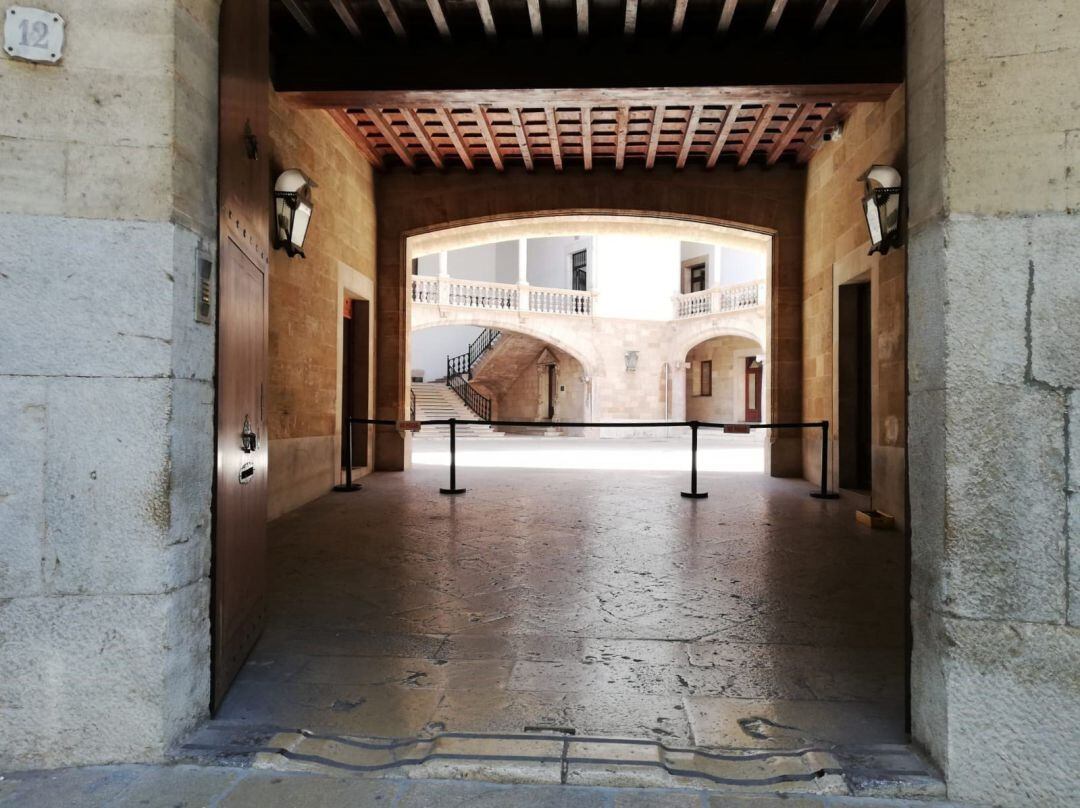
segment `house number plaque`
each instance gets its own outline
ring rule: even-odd
[[[4,23],[4,50],[7,55],[16,58],[35,62],[56,63],[61,59],[64,40],[65,21],[60,15],[41,9],[17,6],[6,9]]]

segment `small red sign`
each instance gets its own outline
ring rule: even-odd
[[[749,434],[750,428],[746,426],[738,425],[725,425],[723,430],[725,434]]]
[[[398,431],[420,432],[421,427],[420,421],[408,420],[398,422]]]

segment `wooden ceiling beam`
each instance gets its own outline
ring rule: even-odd
[[[764,27],[765,33],[774,33],[779,23],[787,4],[788,0],[773,0],[771,8]]]
[[[758,118],[740,152],[737,165],[741,168],[747,165],[770,123],[777,105],[770,103],[761,108]]]
[[[867,11],[860,25],[860,31],[864,31],[872,27],[885,9],[889,4],[891,0],[875,0]]]
[[[388,90],[345,90],[279,91],[293,103],[306,108],[361,108],[365,107],[396,108],[402,107],[427,108],[446,106],[454,108],[481,105],[500,108],[514,106],[536,108],[555,106],[578,108],[582,106],[616,106],[654,107],[678,98],[681,103],[709,106],[725,106],[729,104],[802,103],[827,100],[834,103],[876,102],[887,100],[899,85],[892,83],[862,84],[764,85],[717,87],[673,87],[662,90],[651,88],[585,89]]]
[[[677,35],[681,33],[683,29],[688,4],[688,0],[675,0],[672,21],[672,26],[671,31],[673,35]]]
[[[582,146],[583,154],[584,167],[586,171],[591,171],[593,167],[592,126],[592,108],[586,106],[581,109]]]
[[[423,123],[414,110],[405,108],[400,110],[409,128],[436,167],[440,169],[445,168],[442,156]]]
[[[398,39],[406,39],[407,35],[406,31],[395,6],[393,0],[378,0],[378,4],[391,28]]]
[[[492,8],[489,0],[475,0],[486,36],[490,39],[496,39],[497,33]]]
[[[636,27],[638,11],[638,0],[625,0],[624,35],[628,37],[633,37],[636,32]]]
[[[589,30],[589,0],[576,0],[576,18],[577,34],[579,38],[584,38],[588,36]]]
[[[817,32],[821,31],[828,23],[840,0],[823,0],[822,5],[814,22],[813,26],[813,30]]]
[[[440,120],[446,133],[463,164],[466,168],[472,170],[474,167],[473,159],[449,110],[441,107],[436,109],[436,113]]]
[[[408,149],[379,109],[369,107],[364,108],[364,112],[392,149],[405,164],[411,168],[415,168],[415,161]]]
[[[714,168],[725,146],[734,125],[737,119],[741,106],[737,103],[729,106],[726,112],[724,120],[719,130],[711,148],[710,153],[707,159],[706,167],[710,169]]]
[[[782,134],[777,140],[770,151],[767,158],[767,165],[773,165],[778,161],[800,130],[814,108],[813,104],[808,103],[802,105],[796,110]]]
[[[724,0],[724,4],[722,8],[718,24],[717,32],[722,35],[726,34],[729,30],[731,26],[732,20],[738,4],[738,0]]]
[[[333,110],[325,110],[331,118],[354,144],[365,158],[374,166],[380,169],[384,167],[384,161],[359,127],[353,117],[344,110]]]
[[[514,130],[517,137],[522,158],[528,171],[532,171],[534,166],[533,158],[529,144],[527,131],[523,123],[520,111],[517,107],[510,106],[509,109]]]
[[[504,171],[503,157],[486,111],[482,106],[477,105],[472,108],[477,121],[478,128],[487,148],[490,158],[498,171]]]
[[[664,105],[658,105],[654,109],[650,131],[650,135],[646,158],[646,167],[651,169],[654,165],[665,113],[666,109]]]
[[[699,105],[695,105],[690,112],[677,159],[676,164],[676,169],[683,169],[689,155],[700,118],[702,107]]]
[[[615,169],[621,171],[624,167],[627,141],[629,118],[629,109],[625,107],[619,107],[616,112],[616,144]]]
[[[435,25],[441,38],[447,41],[451,40],[451,32],[440,0],[427,0],[427,4]]]
[[[345,27],[354,38],[361,38],[361,30],[357,19],[352,10],[348,4],[348,0],[330,0],[330,4]]]
[[[551,156],[557,171],[563,171],[563,163],[561,149],[561,144],[558,129],[556,110],[554,107],[545,107],[544,111],[548,132],[551,152]]]
[[[317,36],[317,31],[313,23],[301,4],[302,0],[282,0],[282,3],[296,22],[307,35],[313,37]]]
[[[543,34],[540,0],[527,0],[528,10],[532,35],[536,38],[542,38]]]

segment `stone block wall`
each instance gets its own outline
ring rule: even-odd
[[[305,258],[289,258],[282,250],[274,250],[270,265],[268,407],[269,454],[269,516],[273,518],[327,492],[337,482],[340,469],[342,320],[343,314],[342,277],[357,273],[374,283],[375,217],[372,168],[326,111],[297,109],[275,93],[269,93],[271,149],[268,169],[276,175],[286,168],[298,168],[318,184],[313,193],[314,210],[305,246]]]
[[[753,341],[745,338],[728,336],[711,339],[693,348],[686,358],[688,365],[686,372],[686,419],[691,420],[721,422],[743,421],[745,417],[745,397],[746,357],[760,355],[763,348]],[[700,363],[704,361],[712,361],[712,375],[711,395],[704,396],[694,392],[700,390]]]
[[[839,338],[837,310],[839,285],[857,280],[871,283],[871,396],[872,506],[895,516],[899,528],[904,530],[906,509],[906,410],[905,299],[906,249],[893,249],[885,256],[868,254],[869,238],[861,201],[865,191],[861,176],[874,164],[892,165],[905,177],[905,96],[902,87],[886,102],[859,105],[846,122],[841,140],[823,144],[809,164],[805,212],[806,224],[803,301],[803,420],[830,420],[830,487],[837,488],[840,470],[838,447],[840,433],[837,367]],[[820,482],[821,437],[818,431],[803,434],[803,465],[809,480]]]
[[[214,329],[194,321],[196,253],[216,250],[217,2],[210,0],[84,3],[56,0],[48,6],[68,21],[63,62],[45,67],[0,57],[0,346],[0,530],[4,546],[0,579],[0,770],[157,758],[206,712],[209,702],[209,580],[214,398]]]
[[[1076,425],[1080,368],[1080,233],[1077,141],[1080,124],[1080,84],[1068,78],[1080,72],[1080,6],[1072,2],[1014,3],[1007,0],[917,0],[908,3],[910,196],[909,336],[913,658],[913,732],[946,771],[951,798],[1011,806],[1075,804],[1080,758],[1076,729],[1080,724],[1080,518],[1080,456]]]

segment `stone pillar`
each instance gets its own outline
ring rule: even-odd
[[[207,712],[209,701],[209,559],[214,450],[214,325],[195,322],[196,255],[214,256],[216,245],[217,0],[164,0],[121,4],[61,4],[69,27],[63,63],[45,66],[4,60],[0,130],[3,198],[0,202],[0,512],[3,560],[0,564],[0,770],[158,759]],[[125,42],[123,59],[110,49],[113,36]],[[80,312],[59,320],[57,312]]]
[[[517,264],[518,304],[519,311],[526,311],[530,310],[527,271],[527,238],[520,238],[518,241]]]
[[[685,358],[670,363],[671,369],[671,397],[670,418],[674,421],[686,421],[686,375],[687,371]]]
[[[439,305],[447,305],[449,302],[449,294],[450,290],[448,264],[448,255],[447,251],[442,251],[438,253],[438,301]]]
[[[1076,82],[1061,79],[1080,72],[1080,15],[1074,5],[990,0],[974,5],[956,0],[908,2],[909,356],[909,438],[913,630],[912,687],[913,733],[946,772],[950,799],[1008,805],[1066,806],[1076,798],[1080,768],[1080,675],[1080,428],[1080,218],[1073,214],[1080,199],[1075,182],[1080,105]]]

